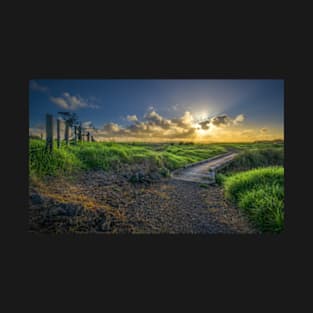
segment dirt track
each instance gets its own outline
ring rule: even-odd
[[[30,230],[38,232],[50,232],[115,233],[128,233],[151,234],[155,233],[176,234],[244,233],[254,233],[255,231],[248,222],[235,207],[225,201],[221,187],[214,185],[206,185],[195,182],[166,178],[138,183],[132,183],[123,175],[115,173],[108,173],[101,171],[89,171],[72,180],[49,179],[42,183],[34,182],[30,183]]]

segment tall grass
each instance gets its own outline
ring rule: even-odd
[[[282,231],[284,226],[284,168],[275,166],[255,169],[238,173],[224,178],[223,182],[226,198],[236,203],[241,210],[246,213],[255,226],[263,232],[270,232],[277,233]]]
[[[36,176],[40,177],[48,175],[53,176],[64,175],[75,172],[78,170],[84,168],[83,163],[74,153],[70,153],[66,148],[56,149],[51,153],[45,151],[45,142],[41,140],[31,140],[29,147],[29,173],[31,177]]]

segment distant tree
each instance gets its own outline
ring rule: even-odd
[[[81,122],[79,121],[78,116],[76,113],[66,112],[58,112],[58,113],[68,124],[73,134],[73,128],[75,127],[79,127],[81,126]]]

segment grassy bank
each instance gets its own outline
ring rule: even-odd
[[[284,226],[284,171],[283,167],[267,167],[250,170],[223,177],[222,181],[225,191],[225,197],[237,204],[240,209],[247,215],[255,226],[262,232],[268,232],[277,233],[282,231]]]

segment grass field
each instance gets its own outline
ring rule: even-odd
[[[282,145],[276,145],[269,143],[265,143],[249,144],[245,143],[237,144],[204,144],[182,143],[171,143],[157,144],[135,143],[95,142],[85,142],[75,145],[71,145],[67,147],[63,145],[60,149],[54,149],[53,153],[48,153],[44,150],[45,144],[45,140],[34,139],[30,139],[29,144],[29,173],[31,177],[55,176],[66,175],[74,173],[80,170],[93,169],[101,169],[105,170],[117,168],[119,164],[131,164],[145,162],[149,162],[165,173],[186,165],[190,163],[197,162],[234,149],[244,152],[245,160],[238,162],[241,167],[242,163],[247,165],[250,151],[258,151],[258,149],[270,147],[274,151],[278,153],[282,153]],[[263,155],[259,158],[268,159],[268,155]]]
[[[47,175],[56,176],[70,174],[80,170],[89,169],[101,169],[105,170],[117,168],[118,165],[145,162],[149,162],[164,172],[173,170],[182,166],[221,154],[227,152],[226,147],[216,144],[140,144],[104,142],[100,143],[90,142],[84,142],[76,145],[64,146],[59,149],[54,149],[53,153],[49,153],[44,150],[45,142],[41,140],[31,139],[29,143],[29,170],[30,176],[42,177]]]

